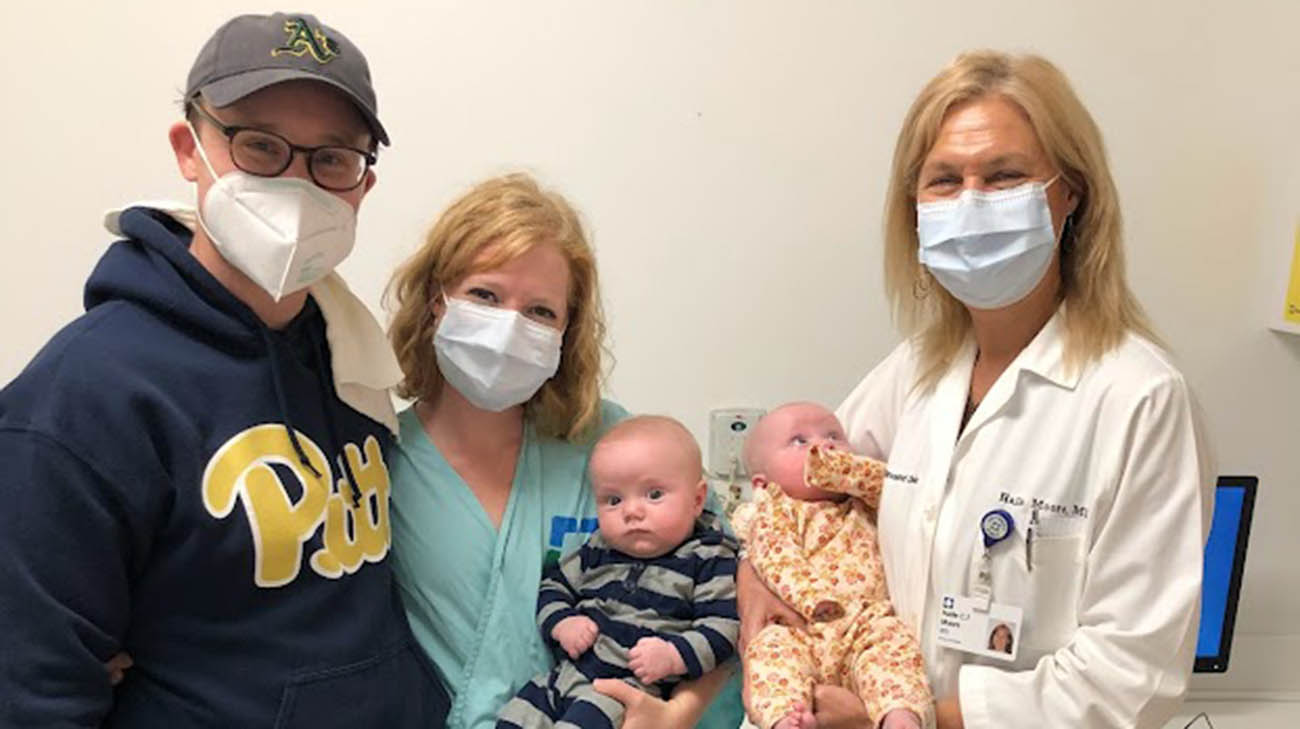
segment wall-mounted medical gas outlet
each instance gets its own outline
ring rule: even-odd
[[[721,479],[742,478],[747,476],[742,459],[743,442],[765,411],[757,408],[724,408],[712,410],[710,416],[708,470],[712,477]]]

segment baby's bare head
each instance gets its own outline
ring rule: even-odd
[[[589,464],[589,473],[597,505],[597,515],[602,535],[615,548],[632,556],[650,558],[666,553],[686,539],[703,509],[707,488],[703,475],[700,449],[691,433],[679,421],[663,416],[637,416],[620,422],[604,435],[594,447]]]
[[[808,446],[815,444],[825,444],[842,449],[848,448],[844,430],[835,415],[825,407],[812,402],[794,402],[776,408],[761,418],[745,441],[744,458],[747,469],[757,486],[774,481],[789,495],[804,500],[819,500],[837,496],[820,490],[807,488],[804,479],[804,465]]]
[[[616,424],[597,441],[590,456],[590,471],[594,480],[607,469],[614,466],[621,455],[632,449],[652,451],[663,465],[665,470],[693,483],[700,480],[703,474],[701,451],[695,439],[688,429],[674,418],[658,415],[637,415],[623,420]]]

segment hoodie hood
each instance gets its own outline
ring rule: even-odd
[[[164,212],[148,208],[135,207],[123,211],[118,221],[121,233],[128,239],[115,242],[100,260],[86,284],[83,300],[87,311],[112,301],[123,300],[140,306],[187,330],[205,333],[219,348],[229,351],[244,351],[263,348],[260,330],[265,327],[252,311],[211,275],[189,251],[193,232]]]
[[[220,284],[187,251],[198,221],[193,205],[171,201],[147,201],[130,207],[106,211],[102,224],[113,235],[132,237],[124,244],[136,244],[137,253],[153,251],[160,257],[153,261],[162,265],[165,280],[141,287],[138,272],[147,268],[138,256],[112,248],[87,285],[86,306],[116,298],[166,305],[166,289],[193,286],[199,302],[185,298],[188,305],[176,312],[183,320],[187,314],[202,315],[202,320],[190,322],[208,329],[219,337],[229,333],[236,340],[244,327],[265,328],[255,315]],[[359,412],[384,425],[395,436],[399,427],[390,392],[404,376],[385,333],[367,306],[350,289],[336,271],[308,288],[324,319],[334,388],[339,398]],[[226,315],[235,329],[218,328],[211,314]]]
[[[329,377],[324,329],[316,303],[309,298],[302,311],[281,330],[273,332],[244,304],[226,290],[187,250],[193,234],[164,211],[147,208],[131,208],[123,212],[118,221],[124,234],[130,237],[113,245],[93,272],[86,286],[85,305],[88,312],[109,302],[126,301],[152,312],[182,331],[207,339],[208,346],[231,355],[266,356],[280,418],[299,463],[318,479],[322,474],[301,445],[288,399],[284,360],[294,356],[325,378]],[[333,450],[337,450],[340,442],[334,409],[328,406],[323,409],[327,434]],[[355,503],[362,494],[346,458],[341,463]],[[324,404],[334,399],[322,378],[319,396]]]

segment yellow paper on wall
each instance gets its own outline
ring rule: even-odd
[[[1300,222],[1296,227],[1294,252],[1291,264],[1289,281],[1283,315],[1284,321],[1294,324],[1300,324]]]

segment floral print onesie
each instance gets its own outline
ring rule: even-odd
[[[773,591],[807,620],[803,631],[776,624],[765,627],[748,646],[742,659],[756,720],[762,729],[768,729],[801,703],[811,709],[814,684],[830,684],[850,689],[862,699],[871,717],[877,722],[890,710],[904,708],[914,711],[927,727],[933,724],[933,708],[918,644],[911,630],[893,614],[877,544],[874,518],[884,480],[885,465],[877,460],[815,445],[809,448],[805,470],[807,486],[847,494],[850,498],[838,501],[803,501],[791,498],[774,482],[755,490],[754,501],[740,505],[731,520],[758,575]]]

